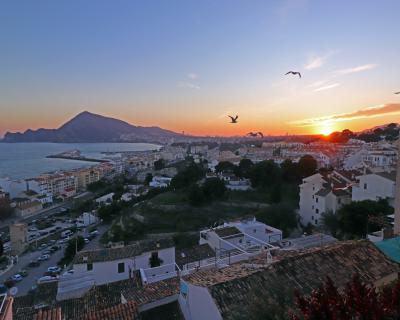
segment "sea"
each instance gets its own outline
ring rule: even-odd
[[[112,152],[114,153],[132,151],[147,151],[160,149],[159,145],[143,143],[0,143],[0,178],[8,177],[11,179],[25,179],[35,177],[43,173],[61,170],[68,170],[83,167],[93,166],[96,163],[82,161],[46,158],[46,156],[57,154],[67,151],[74,150],[79,150],[84,157],[97,159],[101,159],[107,156],[102,152]]]

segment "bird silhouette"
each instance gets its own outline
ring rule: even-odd
[[[264,137],[263,133],[261,132],[256,133],[262,138]]]
[[[285,74],[286,75],[290,74],[297,75],[298,75],[300,79],[301,77],[301,73],[299,72],[294,71],[290,71]]]
[[[229,123],[237,123],[238,117],[238,115],[235,116],[235,117],[228,115],[229,118],[231,118],[231,122]]]
[[[246,135],[253,137],[257,137],[258,134],[256,133],[250,132]]]
[[[400,94],[400,92],[395,92],[395,94]]]

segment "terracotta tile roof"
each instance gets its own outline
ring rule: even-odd
[[[139,241],[131,245],[126,246],[118,248],[112,248],[100,249],[88,251],[81,251],[77,253],[74,259],[73,263],[77,264],[99,262],[109,261],[128,258],[134,257],[146,252],[163,249],[171,247],[174,247],[174,243],[172,239],[163,239],[159,240],[149,240]]]
[[[131,311],[132,307],[121,307],[122,300],[134,303],[136,307],[168,297],[179,294],[179,280],[177,277],[142,286],[133,279],[129,279],[98,286],[93,288],[81,298],[71,299],[57,302],[50,292],[50,288],[40,287],[35,295],[29,295],[15,298],[13,306],[14,320],[32,320],[32,315],[39,312],[34,307],[42,307],[41,311],[57,308],[61,308],[62,314],[66,320],[73,319],[91,320],[91,318],[81,318],[85,315],[102,315],[101,311],[111,314],[117,310],[127,308]],[[45,297],[46,291],[50,296]],[[125,318],[115,318],[118,319],[125,320]],[[42,293],[40,289],[46,290]]]
[[[176,262],[181,269],[183,265],[184,265],[189,263],[198,261],[215,256],[215,252],[212,249],[208,244],[203,244],[201,245],[197,245],[190,248],[184,249],[176,250],[175,258]]]
[[[33,315],[32,320],[61,320],[62,318],[61,308],[58,307],[58,308],[43,310],[44,309],[39,310],[36,314]]]
[[[353,274],[357,272],[365,283],[372,283],[399,272],[399,265],[388,258],[368,241],[350,241],[331,245],[321,248],[306,250],[283,257],[278,256],[278,260],[268,265],[261,263],[266,260],[260,256],[253,264],[241,262],[222,269],[211,269],[207,271],[201,271],[183,278],[190,283],[199,286],[207,287],[224,319],[229,319],[233,311],[238,306],[244,311],[251,301],[251,295],[261,291],[270,299],[277,301],[284,290],[297,290],[306,295],[324,282],[327,276],[331,277],[335,284],[340,288],[350,281]]]
[[[82,320],[132,320],[139,319],[138,311],[135,302],[126,302],[128,303],[121,304],[105,309],[89,313],[80,318]]]
[[[243,235],[241,231],[235,227],[233,226],[229,227],[218,228],[214,229],[214,232],[220,237],[227,237],[234,236]]]

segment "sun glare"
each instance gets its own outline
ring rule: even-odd
[[[333,132],[333,130],[331,126],[324,126],[320,128],[320,133],[325,136],[327,136]]]

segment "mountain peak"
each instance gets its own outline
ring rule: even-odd
[[[85,110],[81,112],[58,128],[59,129],[48,129],[32,130],[28,129],[25,133],[7,133],[2,141],[7,142],[97,142],[119,142],[124,141],[128,142],[137,141],[143,142],[150,141],[154,142],[168,138],[178,136],[179,134],[156,127],[138,127],[121,120],[96,114]]]

